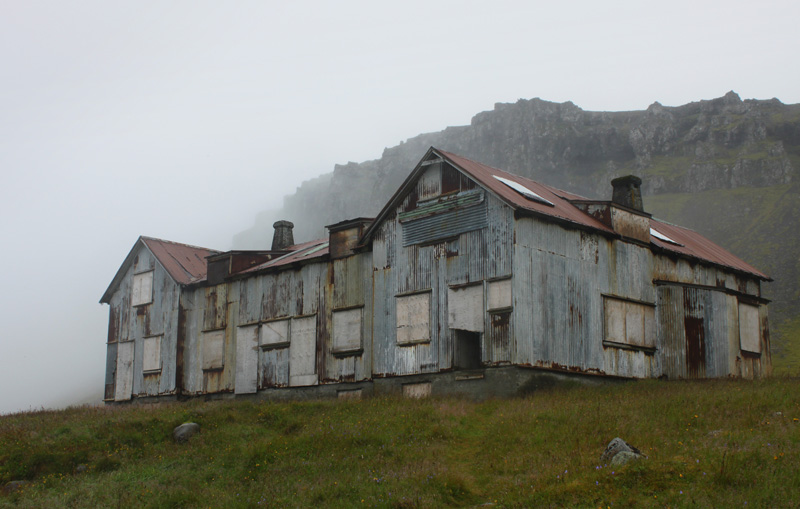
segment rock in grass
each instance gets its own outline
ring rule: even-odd
[[[616,437],[610,442],[601,456],[600,461],[604,463],[621,464],[625,463],[612,463],[616,456],[623,452],[628,453],[624,458],[625,458],[624,462],[630,461],[635,455],[636,459],[643,457],[643,455],[640,450],[624,441],[623,439]],[[619,461],[623,461],[622,457]]]
[[[16,481],[11,481],[7,483],[3,488],[3,494],[11,494],[16,492],[25,487],[29,482],[24,480],[14,480]]]
[[[173,431],[173,438],[175,442],[180,443],[184,443],[188,441],[193,435],[200,431],[200,425],[196,423],[184,423],[177,427]]]
[[[625,451],[620,451],[613,457],[610,464],[614,466],[621,466],[629,462],[637,460],[645,456],[633,452]]]

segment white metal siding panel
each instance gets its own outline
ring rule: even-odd
[[[484,333],[484,325],[483,284],[453,289],[449,288],[447,293],[448,297],[448,327],[451,329],[458,329],[476,332]]]
[[[259,337],[258,336],[259,325],[251,325],[249,326],[238,327],[236,338],[236,357],[235,394],[255,393],[257,390]]]
[[[293,318],[291,325],[290,364],[290,386],[298,386],[313,385],[317,383],[316,366],[316,315],[311,317]]]

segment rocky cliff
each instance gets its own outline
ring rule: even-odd
[[[354,217],[375,215],[431,145],[591,198],[610,199],[610,181],[615,176],[632,173],[642,177],[646,210],[660,218],[695,229],[771,275],[776,281],[767,285],[766,295],[774,300],[771,310],[777,364],[800,369],[800,231],[800,105],[786,105],[777,100],[743,100],[733,91],[723,97],[669,108],[656,102],[643,111],[617,112],[587,112],[570,102],[558,104],[539,99],[521,100],[513,104],[496,104],[494,110],[477,114],[468,126],[449,127],[443,131],[419,135],[385,151],[379,160],[335,166],[334,172],[304,183],[294,195],[286,197],[282,211],[260,215],[255,227],[236,236],[234,243],[240,246],[253,245],[252,238],[270,239],[272,219],[285,218],[294,221],[297,241],[326,234],[323,225]]]

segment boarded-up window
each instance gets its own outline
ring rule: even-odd
[[[290,321],[288,318],[283,320],[272,321],[261,324],[259,343],[263,348],[271,348],[284,347],[289,345],[290,335],[289,337]]]
[[[131,302],[133,306],[143,305],[152,302],[153,276],[153,271],[141,273],[133,275],[132,296]]]
[[[754,353],[761,353],[761,347],[759,319],[759,311],[757,306],[740,302],[738,305],[739,319],[739,328],[740,346],[741,350]]]
[[[639,303],[608,297],[604,297],[604,309],[605,341],[622,345],[644,348],[655,348],[656,337],[655,324],[655,307]]]
[[[408,398],[419,399],[430,397],[432,390],[432,384],[429,382],[423,382],[421,383],[415,383],[405,384],[402,386],[403,396]]]
[[[216,330],[202,333],[202,344],[203,370],[211,370],[223,368],[224,362],[224,354],[225,330]]]
[[[396,332],[398,344],[409,344],[430,341],[430,292],[422,293],[396,297],[397,328]]]
[[[477,332],[484,332],[483,284],[464,287],[448,289],[448,328]]]
[[[143,369],[144,373],[151,372],[161,371],[161,343],[162,335],[143,338]]]
[[[235,385],[235,394],[255,393],[257,389],[259,328],[258,324],[238,327],[236,341],[236,362]]]
[[[289,369],[291,386],[302,386],[313,385],[317,383],[316,366],[316,316],[308,316],[310,317],[293,318],[291,325],[290,354],[290,362]]]
[[[336,311],[333,312],[333,348],[334,352],[340,352],[357,351],[362,348],[362,340],[361,336],[362,326],[362,308],[357,308],[353,309]]]
[[[127,341],[118,343],[116,375],[115,394],[114,399],[117,401],[127,400],[131,399],[133,378],[134,342],[135,341]]]
[[[488,282],[488,310],[505,309],[512,307],[512,279],[505,279],[503,280]]]

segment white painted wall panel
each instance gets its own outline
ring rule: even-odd
[[[236,342],[236,359],[235,394],[255,393],[257,391],[259,335],[259,325],[254,325],[239,327],[237,331]]]

